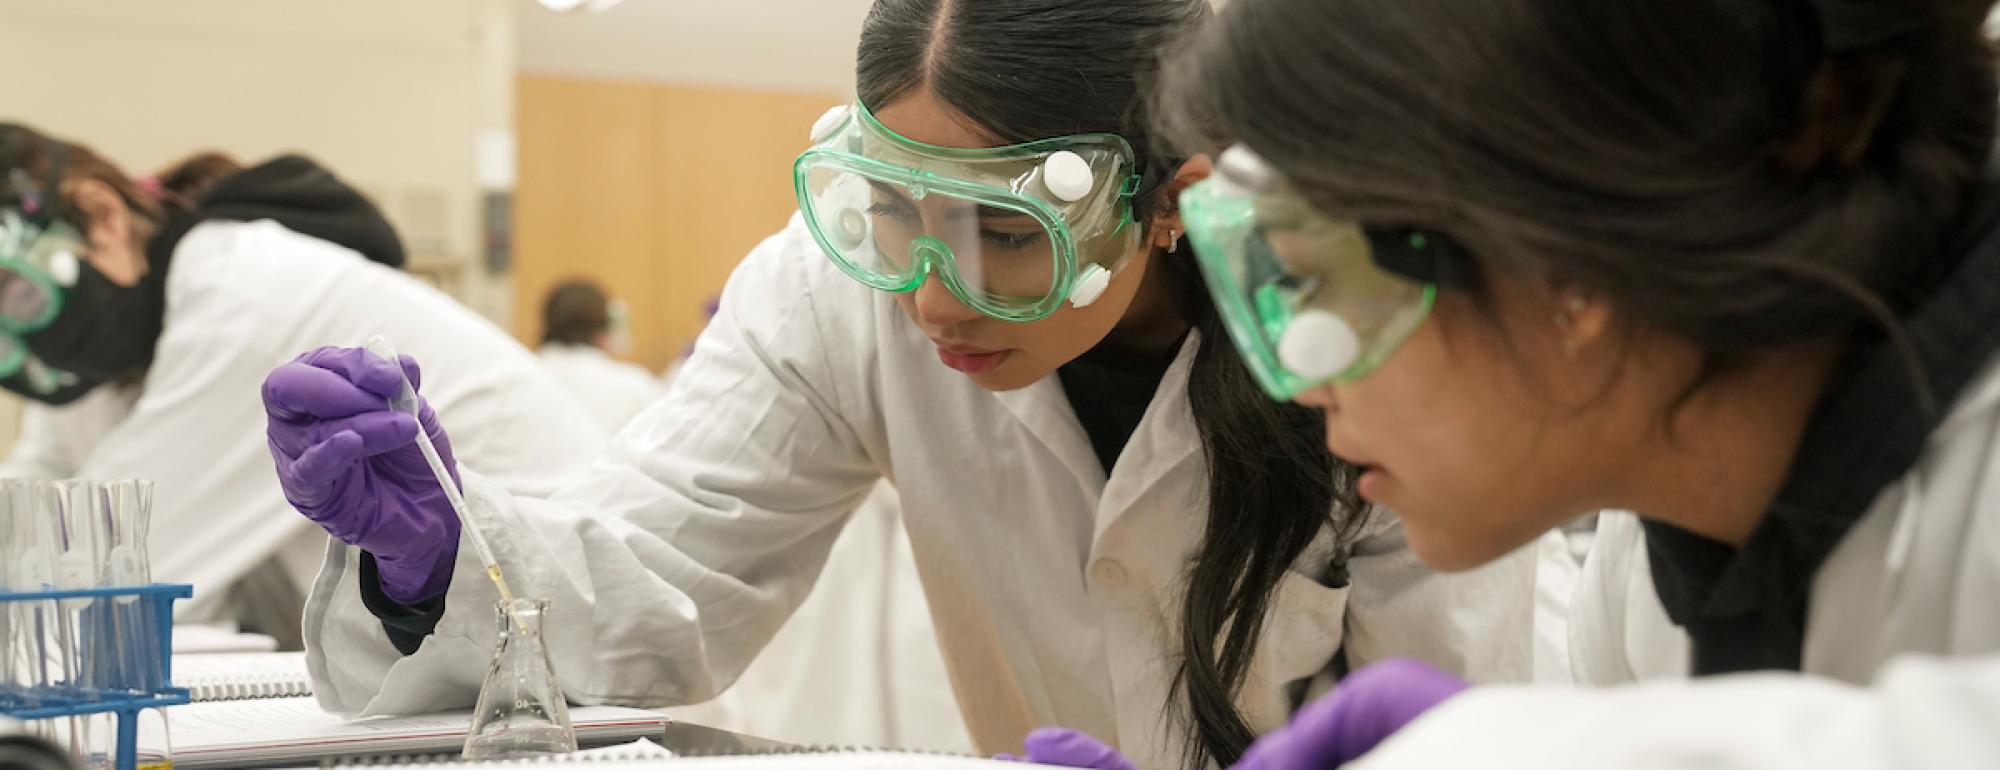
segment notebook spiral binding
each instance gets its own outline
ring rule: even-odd
[[[196,702],[227,701],[286,697],[300,697],[313,695],[310,684],[290,677],[274,675],[246,677],[225,681],[195,682],[190,687],[191,699]]]

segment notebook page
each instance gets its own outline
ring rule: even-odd
[[[340,756],[457,751],[470,727],[470,713],[374,718],[349,721],[321,710],[310,697],[206,702],[169,708],[172,747],[176,768],[233,767]],[[659,734],[667,722],[664,716],[643,710],[611,707],[572,707],[571,716],[580,741],[593,742]],[[141,746],[158,746],[159,735],[141,735]]]

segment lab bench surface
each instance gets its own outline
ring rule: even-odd
[[[681,722],[672,722],[665,728],[661,745],[681,756],[752,754],[779,752],[799,748],[792,744]]]
[[[670,722],[660,735],[648,737],[679,756],[702,756],[780,752],[799,748],[790,744],[683,722]],[[308,764],[263,765],[257,767],[275,770],[282,768],[317,768],[323,766],[316,762]]]

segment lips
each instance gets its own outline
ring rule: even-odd
[[[1010,355],[1011,351],[995,351],[967,346],[938,344],[937,351],[941,362],[948,367],[969,375],[978,375],[992,370],[1000,365]]]

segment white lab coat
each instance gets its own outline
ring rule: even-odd
[[[880,746],[963,754],[973,750],[942,656],[893,487],[880,483],[844,526],[811,593],[723,697],[737,708],[728,721],[715,725],[743,733],[800,745]]]
[[[1691,644],[1685,631],[1671,621],[1653,585],[1643,526],[1632,511],[1601,511],[1570,607],[1570,652],[1575,680],[1580,684],[1607,686],[1648,680],[1688,678],[1690,670]]]
[[[598,421],[607,432],[615,432],[641,411],[662,399],[667,391],[666,383],[644,368],[618,360],[594,346],[548,343],[537,349],[537,357],[546,371]]]
[[[166,316],[154,359],[128,412],[87,446],[82,461],[62,474],[98,479],[142,478],[157,482],[149,550],[155,580],[194,584],[195,597],[180,608],[180,620],[211,620],[229,614],[221,601],[233,581],[299,537],[313,537],[319,530],[289,506],[277,482],[267,444],[259,389],[268,372],[306,350],[323,345],[357,345],[372,333],[384,333],[425,365],[423,391],[449,426],[456,455],[521,493],[544,491],[565,473],[577,474],[603,443],[603,433],[540,370],[531,354],[485,320],[404,273],[367,261],[350,250],[266,222],[209,222],[192,229],[175,249],[166,287]]]
[[[0,463],[0,478],[53,480],[77,477],[86,459],[99,442],[130,415],[139,397],[140,387],[135,384],[106,384],[63,406],[53,406],[31,401],[24,402],[18,436],[4,463]]]
[[[881,746],[960,754],[974,750],[943,662],[894,488],[882,482],[851,515],[829,551],[827,561],[809,595],[730,688],[712,701],[674,711],[681,720],[797,745]]]
[[[930,345],[887,296],[859,285],[828,264],[797,218],[752,253],[733,275],[716,316],[669,398],[618,433],[588,480],[545,500],[512,498],[466,462],[467,493],[496,538],[515,591],[552,599],[549,644],[567,696],[583,702],[658,705],[708,698],[732,681],[806,595],[844,519],[884,474],[893,481],[958,701],[980,751],[1016,750],[1028,729],[1048,723],[1076,727],[1123,747],[1142,768],[1179,764],[1184,747],[1171,689],[1184,574],[1203,527],[1206,495],[1200,445],[1184,393],[1194,338],[1182,350],[1108,480],[1055,377],[1015,392],[991,393],[938,364]],[[1286,686],[1324,674],[1342,647],[1354,663],[1411,654],[1484,682],[1528,681],[1535,675],[1537,644],[1562,630],[1536,627],[1537,553],[1532,547],[1472,573],[1442,576],[1417,563],[1392,516],[1376,513],[1351,558],[1351,586],[1331,587],[1307,572],[1292,572],[1278,589],[1240,703],[1258,731],[1282,725],[1292,706]],[[495,593],[465,547],[438,626],[413,656],[399,656],[359,597],[355,549],[334,545],[307,607],[306,637],[317,694],[326,708],[345,713],[417,712],[471,704],[493,645]]]
[[[1959,397],[1910,472],[1884,489],[1815,575],[1802,664],[1805,675],[1738,675],[1687,682],[1655,682],[1602,691],[1492,688],[1453,699],[1415,722],[1358,766],[1373,769],[1467,766],[1494,768],[1710,767],[1715,768],[1990,768],[2000,764],[2000,358],[1995,358]],[[1598,660],[1624,658],[1635,675],[1673,674],[1654,667],[1674,642],[1656,626],[1653,608],[1634,608],[1635,621],[1601,634],[1580,634],[1573,643],[1609,651]],[[1629,557],[1637,540],[1614,531],[1610,542],[1600,533],[1597,551],[1609,548],[1636,572],[1620,590],[1652,596],[1644,560]],[[1596,623],[1588,601],[1580,597],[1572,623]],[[1585,577],[1599,581],[1606,572],[1592,569]]]

